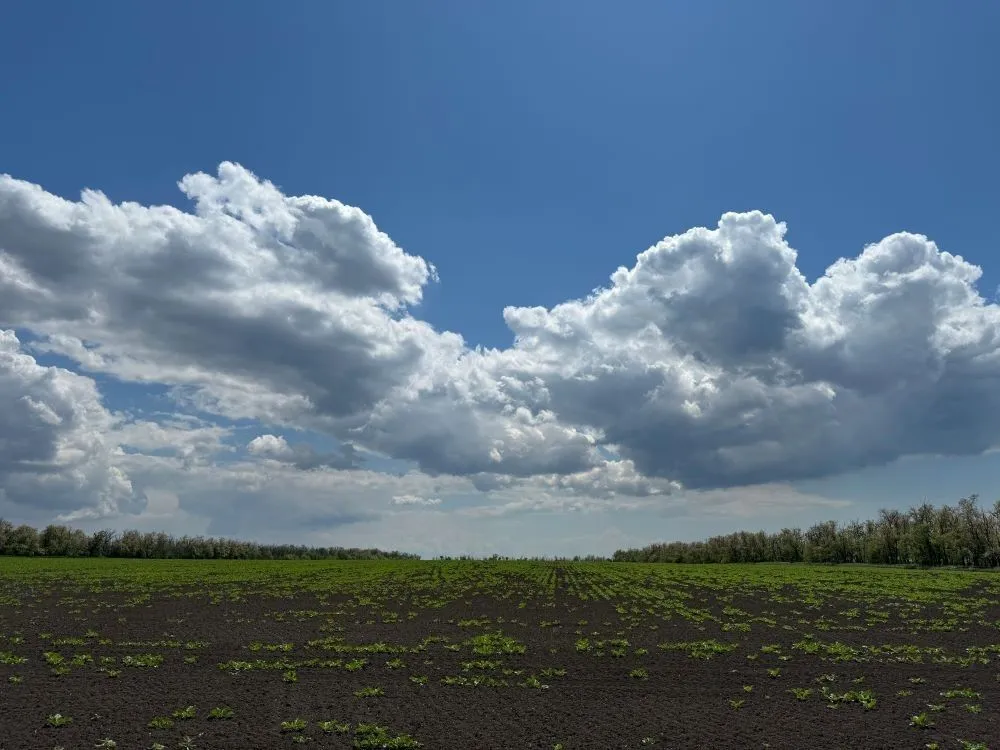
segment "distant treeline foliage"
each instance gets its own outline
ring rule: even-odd
[[[519,556],[501,555],[496,553],[489,556],[478,556],[469,554],[453,555],[438,555],[434,559],[441,561],[474,561],[509,562],[513,561],[522,562],[528,561],[535,562],[608,562],[609,558],[599,555],[589,554],[584,556],[578,555],[571,556],[559,555],[537,556]]]
[[[175,538],[165,533],[128,530],[119,534],[109,530],[100,530],[89,535],[81,530],[59,525],[50,525],[41,531],[27,525],[14,526],[10,521],[0,518],[0,555],[27,556],[109,557],[163,559],[330,559],[356,560],[395,559],[419,559],[419,555],[384,550],[334,547],[319,548],[296,545],[263,544],[219,538],[195,536]]]
[[[989,510],[979,507],[977,494],[960,500],[956,506],[935,507],[925,503],[908,511],[880,510],[877,520],[857,521],[842,525],[834,521],[821,522],[804,531],[798,528],[784,529],[776,533],[742,531],[697,542],[675,542],[652,544],[641,549],[620,550],[614,553],[612,560],[627,562],[716,563],[787,562],[894,564],[929,566],[1000,567],[1000,500]]]

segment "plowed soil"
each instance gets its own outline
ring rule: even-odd
[[[0,607],[0,633],[22,635],[14,646],[0,639],[0,651],[30,657],[24,664],[0,664],[0,750],[83,750],[111,737],[123,749],[149,748],[155,741],[174,749],[186,734],[196,749],[295,748],[294,733],[310,738],[302,743],[315,748],[352,748],[354,733],[325,733],[316,724],[321,720],[379,724],[412,736],[425,748],[448,750],[581,749],[658,748],[884,749],[923,748],[936,740],[942,748],[960,748],[959,739],[1000,744],[998,667],[993,663],[959,667],[943,664],[829,662],[788,648],[803,635],[777,627],[738,634],[736,650],[704,660],[657,648],[659,642],[698,641],[718,634],[695,622],[674,619],[628,630],[628,653],[620,657],[578,652],[574,645],[580,634],[599,629],[610,639],[620,621],[612,604],[565,597],[518,607],[516,601],[477,597],[385,624],[377,618],[339,617],[336,634],[350,644],[382,642],[411,647],[429,636],[445,636],[453,643],[499,628],[527,647],[525,653],[483,658],[433,642],[423,653],[361,654],[369,663],[358,671],[301,666],[295,682],[284,682],[281,669],[230,672],[217,666],[229,660],[355,658],[304,646],[308,641],[331,636],[324,614],[339,610],[346,598],[312,594],[212,602],[203,595],[187,598],[153,593],[145,603],[126,607],[124,594],[49,590],[40,598]],[[910,643],[961,653],[970,645],[1000,642],[996,629],[972,625],[964,632],[902,634],[875,629],[835,635],[845,643]],[[832,708],[818,695],[823,674],[834,676],[831,685],[842,692],[862,686],[879,696],[874,710],[849,702]],[[122,667],[115,678],[99,670],[100,657],[161,653],[165,660],[157,667]],[[57,651],[70,660],[74,654],[91,654],[96,660],[56,676],[41,654]],[[487,674],[510,681],[507,687],[446,685],[442,676]],[[185,706],[196,706],[197,716],[165,729],[149,729],[149,720]],[[521,675],[463,669],[463,661],[495,658]],[[121,643],[166,639],[205,642],[203,648],[128,646]],[[565,670],[565,676],[539,677],[545,688],[520,687],[517,683],[547,667]],[[929,713],[933,728],[910,727],[910,717],[936,703],[947,708]],[[248,651],[252,642],[295,644],[290,652]],[[982,694],[974,699],[945,699],[940,692],[962,686]],[[300,716],[309,723],[301,733],[281,732],[280,723]],[[52,638],[80,635],[92,631],[85,644],[54,646]],[[759,652],[761,645],[783,643],[787,662]],[[233,719],[209,720],[208,710],[219,705],[234,708]],[[353,692],[365,686],[381,686],[383,696],[358,698]],[[48,727],[45,717],[58,713],[73,719],[67,726]],[[493,625],[476,628],[457,624],[465,618],[491,618]],[[814,688],[811,698],[798,701],[789,688]],[[762,607],[748,598],[737,605],[755,615]],[[397,655],[407,666],[388,669],[384,663]],[[778,613],[778,622],[796,622],[794,612]],[[832,613],[851,604],[833,601],[824,606]],[[628,675],[637,666],[648,671],[646,680]],[[415,684],[412,675],[427,675],[427,684]],[[768,676],[767,668],[780,668],[779,676]]]

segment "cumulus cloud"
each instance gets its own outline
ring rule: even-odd
[[[426,471],[437,474],[502,474],[516,476],[531,476],[544,473],[569,474],[589,469],[604,463],[597,449],[597,432],[587,426],[560,423],[556,414],[539,406],[534,409],[518,403],[501,382],[490,383],[484,392],[475,390],[481,384],[461,380],[459,365],[450,383],[434,384],[427,388],[411,383],[380,403],[358,434],[359,440],[394,457],[415,461]]]
[[[284,437],[266,434],[254,438],[247,446],[247,451],[252,455],[289,464],[303,470],[315,469],[320,467],[345,469],[359,466],[358,452],[352,444],[347,443],[342,446],[340,452],[322,453],[316,451],[312,446],[302,443],[291,446]]]
[[[61,368],[43,366],[22,350],[21,343],[13,331],[0,330],[0,500],[4,506],[28,515],[39,512],[69,520],[110,516],[129,508],[134,499],[129,477],[113,463],[112,448],[104,438],[115,421],[103,406],[94,381]]]
[[[642,497],[665,496],[673,494],[681,489],[680,483],[658,477],[646,477],[637,470],[633,460],[608,460],[599,465],[585,471],[564,475],[557,474],[541,475],[535,478],[534,483],[552,490],[564,490],[594,498],[613,498],[617,496]]]
[[[609,286],[552,307],[509,307],[502,312],[516,343],[503,350],[469,349],[460,335],[434,330],[412,312],[436,273],[430,263],[399,248],[360,210],[325,198],[289,196],[235,164],[223,163],[215,175],[191,174],[178,183],[194,208],[113,204],[94,190],[71,202],[13,177],[0,177],[0,324],[33,332],[35,349],[68,356],[84,370],[168,386],[177,405],[264,425],[246,451],[269,471],[354,469],[359,449],[415,462],[429,478],[464,477],[483,493],[533,489],[532,506],[584,503],[584,497],[618,504],[675,494],[680,487],[705,490],[825,476],[914,454],[974,454],[1000,445],[1000,308],[983,300],[975,289],[981,270],[918,234],[894,234],[833,265],[812,284],[800,273],[783,224],[763,212],[725,213],[715,228],[696,228],[667,237],[610,275]],[[274,434],[283,427],[326,431],[346,447],[327,456]],[[222,438],[201,428],[201,438],[186,444],[188,466],[211,454]],[[149,425],[134,425],[115,438],[140,447],[168,438]],[[397,492],[390,497],[439,497],[437,493]]]
[[[433,266],[402,251],[361,210],[313,196],[289,197],[236,164],[222,163],[216,177],[198,173],[181,179],[180,188],[196,204],[192,214],[167,206],[113,205],[103,194],[88,189],[76,203],[53,195],[34,184],[0,176],[0,322],[47,337],[41,346],[74,359],[87,369],[135,381],[164,383],[182,389],[191,400],[228,416],[290,421],[311,414],[346,420],[365,412],[428,357],[460,349],[461,337],[438,334],[401,310],[420,301],[423,285],[435,276]]]
[[[397,495],[392,498],[391,504],[397,506],[435,506],[441,504],[441,498],[427,498],[415,495]]]
[[[476,372],[464,382],[476,384],[463,403],[501,401],[506,409],[547,410],[561,429],[589,429],[602,446],[611,446],[643,476],[675,480],[690,488],[730,487],[800,478],[821,477],[864,466],[883,464],[908,453],[980,453],[1000,443],[998,379],[1000,372],[1000,308],[985,303],[974,288],[981,270],[916,234],[896,234],[864,249],[856,259],[839,261],[811,286],[795,267],[796,253],[785,242],[785,226],[760,212],[724,215],[716,229],[696,229],[668,238],[639,255],[633,268],[615,271],[609,287],[552,308],[507,308],[505,318],[518,338],[508,351],[470,354],[461,372]]]
[[[231,429],[207,423],[203,420],[180,414],[172,414],[158,421],[140,419],[129,422],[120,421],[107,435],[107,440],[123,448],[140,452],[177,456],[183,460],[185,466],[210,463],[220,453],[233,451],[224,441],[231,435]]]

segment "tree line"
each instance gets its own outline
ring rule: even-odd
[[[609,562],[609,557],[594,554],[582,555],[572,555],[520,556],[502,555],[495,553],[489,556],[479,556],[470,554],[450,555],[440,554],[433,559],[440,561],[470,561],[509,562],[513,561],[520,562]]]
[[[719,563],[780,562],[849,563],[930,566],[1000,567],[1000,500],[987,510],[979,505],[978,494],[959,499],[957,505],[936,507],[927,502],[905,511],[882,509],[876,519],[839,524],[835,520],[820,522],[807,529],[785,528],[775,533],[741,531],[694,542],[654,543],[640,549],[617,550],[610,559],[619,562]],[[269,544],[203,536],[174,537],[163,532],[97,530],[91,534],[62,525],[49,525],[40,531],[30,525],[15,525],[0,517],[0,555],[21,556],[106,557],[164,559],[421,559],[417,554],[371,548],[315,547],[286,544]],[[598,561],[608,559],[595,555],[569,557],[521,558],[493,555],[490,560],[539,559],[558,561]],[[441,556],[437,559],[483,559],[465,555]]]
[[[328,559],[355,560],[398,559],[419,559],[419,555],[371,548],[313,547],[285,544],[264,544],[220,538],[197,536],[184,536],[176,538],[162,532],[143,532],[129,530],[119,533],[109,530],[100,530],[88,535],[84,531],[60,525],[48,525],[41,531],[29,525],[14,526],[10,521],[0,518],[0,555],[19,556],[104,557],[163,559]]]
[[[958,500],[957,506],[944,505],[938,508],[926,503],[905,511],[880,509],[877,519],[840,524],[834,520],[818,523],[804,531],[798,528],[786,528],[776,533],[740,531],[695,542],[672,542],[652,544],[640,549],[627,549],[614,552],[612,560],[627,562],[724,563],[779,562],[856,563],[927,566],[958,566],[987,568],[1000,566],[1000,500],[989,509],[979,507],[977,494]]]

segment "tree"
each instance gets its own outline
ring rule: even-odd
[[[12,529],[7,536],[6,547],[7,554],[21,556],[34,556],[42,554],[42,550],[38,532],[35,528],[27,525],[21,525]]]

